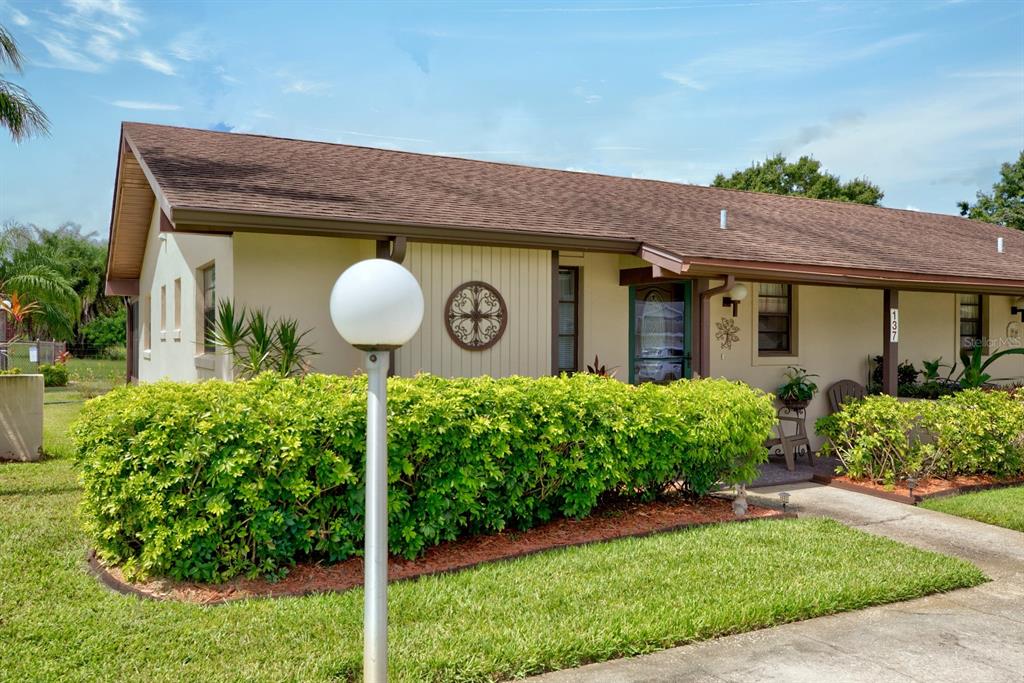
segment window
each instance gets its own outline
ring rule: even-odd
[[[181,289],[182,287],[181,278],[176,278],[174,281],[174,289],[173,293],[174,299],[174,319],[173,317],[175,331],[180,333],[181,325]]]
[[[161,286],[160,295],[160,325],[161,339],[165,335],[167,327],[167,289],[165,285]]]
[[[794,354],[793,339],[793,290],[791,285],[785,284],[763,283],[758,285],[758,351],[760,356],[789,355]]]
[[[143,333],[143,349],[147,351],[151,349],[152,307],[152,296],[148,293],[145,298],[144,308],[142,317]]]
[[[575,372],[579,370],[579,347],[578,343],[579,307],[579,269],[575,267],[560,267],[558,273],[558,307],[557,372]]]
[[[983,324],[983,302],[981,294],[962,294],[958,296],[959,320],[959,340],[961,349],[971,349],[984,345]]]
[[[202,342],[204,353],[215,353],[216,347],[210,339],[215,329],[216,315],[215,266],[211,265],[200,270],[200,278],[202,285],[202,308],[203,312],[202,327],[203,338]]]

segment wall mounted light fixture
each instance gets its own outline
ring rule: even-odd
[[[747,287],[741,283],[737,283],[728,291],[727,295],[723,297],[723,306],[728,307],[732,307],[732,316],[735,317],[738,315],[738,304],[745,299],[748,293]]]
[[[1011,306],[1011,315],[1021,315],[1021,321],[1024,322],[1024,297],[1018,297],[1015,301]]]

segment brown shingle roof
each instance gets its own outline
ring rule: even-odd
[[[172,209],[198,209],[359,222],[376,222],[632,240],[668,250],[685,258],[769,262],[930,275],[1013,280],[1012,285],[1024,284],[1024,232],[945,215],[556,170],[345,145],[132,123],[125,123],[123,132],[152,174]],[[719,210],[728,209],[728,229],[719,229]],[[996,237],[1004,237],[1006,254],[996,254]]]

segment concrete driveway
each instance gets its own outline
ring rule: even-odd
[[[821,515],[834,518],[854,527],[919,547],[971,560],[994,580],[971,589],[800,622],[680,647],[640,657],[612,661],[549,674],[533,679],[544,683],[597,682],[730,681],[842,682],[879,681],[1024,681],[1024,534],[944,514],[837,489],[807,484],[785,488],[792,494],[790,503],[801,516]],[[780,488],[752,490],[752,496],[765,495],[774,499]]]

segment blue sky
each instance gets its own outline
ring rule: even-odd
[[[842,177],[866,176],[884,188],[886,206],[955,213],[955,202],[993,184],[1001,162],[1014,158],[1024,146],[1024,5],[1012,2],[869,2],[640,0],[636,3],[562,0],[435,3],[105,2],[86,0],[47,3],[0,0],[0,21],[15,34],[29,60],[26,73],[15,78],[52,117],[52,136],[17,145],[0,138],[0,218],[51,226],[68,219],[105,234],[109,221],[119,122],[131,120],[286,136],[699,184],[778,151],[794,156],[809,152]]]

